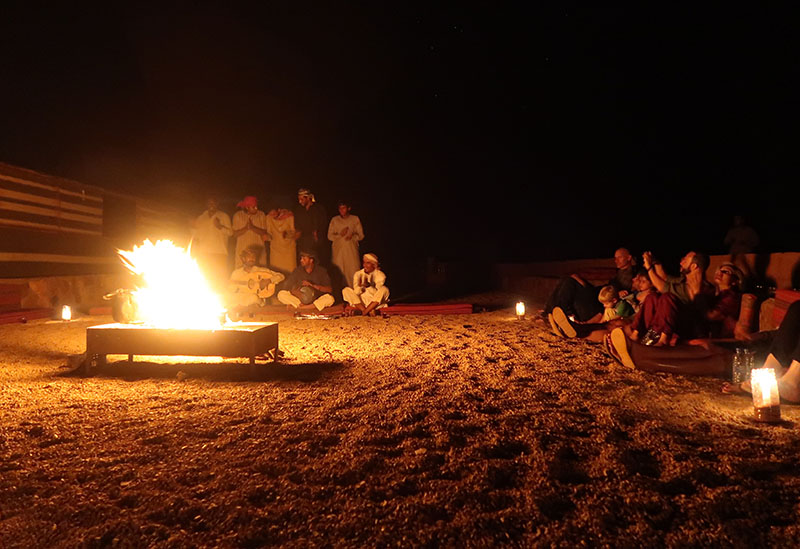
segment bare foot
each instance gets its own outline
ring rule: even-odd
[[[751,389],[749,380],[737,384],[729,382],[724,382],[721,388],[722,393],[727,394],[751,394]]]
[[[779,395],[787,401],[800,402],[800,391],[796,386],[792,389],[792,384],[787,380],[782,388],[781,383],[788,371],[781,368],[780,370],[776,369],[776,376],[778,379]],[[752,392],[750,381],[751,380],[747,379],[738,384],[728,382],[724,382],[721,389],[724,394],[751,394]],[[796,396],[796,400],[792,400],[792,396]],[[784,396],[784,392],[790,396]]]
[[[698,346],[703,348],[708,351],[711,349],[710,342],[706,339],[697,338],[699,339],[692,339],[685,342],[689,345]]]

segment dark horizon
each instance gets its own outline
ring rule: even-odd
[[[368,234],[364,246],[388,257],[523,261],[610,256],[619,245],[673,256],[692,248],[724,254],[722,240],[734,214],[744,214],[762,236],[762,251],[795,251],[798,231],[791,205],[796,194],[796,74],[789,16],[767,10],[686,11],[540,8],[516,6],[446,8],[426,6],[317,7],[310,11],[290,6],[248,8],[204,3],[195,6],[115,7],[76,13],[70,8],[10,8],[2,27],[4,78],[0,93],[4,106],[0,161],[108,188],[172,202],[199,213],[206,193],[218,193],[229,204],[249,193],[266,200],[310,187],[331,216],[340,197],[350,199]]]

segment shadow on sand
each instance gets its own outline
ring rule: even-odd
[[[170,363],[118,360],[94,368],[89,376],[97,378],[113,378],[131,381],[150,379],[176,379],[182,381],[186,379],[199,379],[216,382],[265,381],[291,381],[314,382],[330,376],[342,368],[344,364],[337,362],[299,363],[291,364],[276,362],[258,362],[254,365],[240,362],[206,363],[202,362]],[[61,377],[85,377],[78,367],[55,375]]]

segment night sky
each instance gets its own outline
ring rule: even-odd
[[[185,2],[155,7],[4,7],[0,25],[2,55],[0,161],[113,189],[170,201],[199,214],[206,192],[219,192],[228,211],[246,193],[268,200],[283,195],[293,198],[298,187],[309,187],[332,216],[338,198],[350,199],[368,234],[363,246],[385,257],[531,261],[542,259],[610,256],[620,244],[670,257],[692,248],[723,254],[722,240],[735,212],[748,216],[762,237],[762,251],[797,251],[799,231],[794,201],[798,193],[798,54],[795,16],[765,8],[706,10],[536,7],[488,2],[471,7],[382,2],[346,7],[333,3],[267,3],[259,7],[236,7],[214,2]]]

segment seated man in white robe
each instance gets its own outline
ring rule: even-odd
[[[362,263],[363,268],[355,273],[353,279],[353,288],[345,287],[342,291],[343,298],[349,305],[344,312],[348,316],[359,314],[366,316],[376,316],[376,309],[386,307],[389,296],[389,289],[385,284],[386,276],[379,268],[378,258],[374,253],[363,254]]]
[[[240,313],[247,309],[251,309],[265,305],[270,297],[274,294],[276,285],[283,281],[285,277],[282,273],[276,272],[257,265],[258,259],[257,255],[252,249],[246,248],[240,254],[242,266],[234,270],[229,278],[227,300],[228,310]]]

